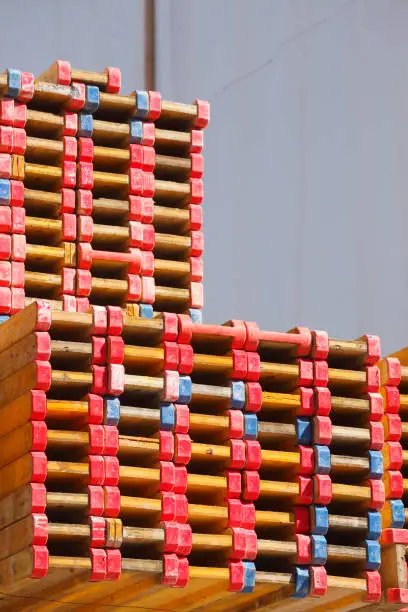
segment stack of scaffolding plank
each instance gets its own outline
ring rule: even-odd
[[[74,311],[86,311],[90,304],[119,305],[133,314],[149,317],[156,311],[186,312],[199,321],[203,301],[201,256],[203,249],[202,220],[203,128],[208,124],[209,104],[198,99],[192,106],[162,101],[159,92],[136,91],[128,97],[120,94],[120,70],[108,67],[103,74],[71,69],[68,62],[58,61],[35,81],[30,73],[8,70],[0,75],[0,193],[2,206],[0,251],[2,275],[0,309],[4,315],[16,312],[32,299],[45,298],[56,302],[53,307]]]

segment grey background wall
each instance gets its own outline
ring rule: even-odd
[[[167,98],[191,101],[198,95],[212,102],[212,122],[205,135],[205,216],[206,250],[205,254],[206,320],[220,321],[233,317],[253,319],[268,329],[286,329],[296,324],[327,328],[331,334],[349,337],[372,331],[382,336],[384,353],[408,343],[408,43],[408,0],[181,0],[156,0],[157,22],[157,86]],[[100,70],[109,64],[122,68],[124,92],[143,85],[144,35],[143,0],[16,0],[2,2],[1,64],[39,73],[56,58],[69,59],[74,66]]]
[[[381,334],[384,352],[408,343],[408,38],[408,0],[217,0],[158,0],[158,86],[167,97],[190,101],[201,95],[212,102],[212,122],[205,134],[205,318],[218,322],[231,317],[254,319],[268,329],[287,329],[297,324],[326,328],[333,335],[352,337],[369,331]]]

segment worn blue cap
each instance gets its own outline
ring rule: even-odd
[[[93,114],[98,110],[99,106],[100,99],[100,95],[99,88],[93,85],[86,85],[86,98],[84,108],[85,111]]]
[[[379,570],[381,563],[381,547],[378,541],[370,540],[365,540],[366,552],[366,570]]]
[[[231,403],[230,407],[233,409],[238,409],[240,410],[244,409],[246,401],[245,383],[242,381],[231,381]]]
[[[120,401],[118,397],[110,396],[104,396],[104,425],[112,425],[117,426],[120,420]]]
[[[368,511],[367,518],[367,540],[377,540],[380,538],[382,530],[382,521],[380,512],[376,511]]]
[[[305,417],[296,417],[296,427],[297,445],[310,446],[312,441],[312,431],[311,422],[309,418]]]
[[[331,469],[331,453],[329,447],[324,445],[314,445],[315,470],[315,474],[329,474]]]
[[[252,592],[255,586],[256,576],[256,570],[254,562],[243,561],[244,571],[244,586],[240,592],[248,593]]]
[[[256,440],[258,433],[258,419],[256,414],[250,413],[246,413],[244,416],[244,439],[251,440]]]
[[[177,403],[184,404],[188,404],[191,402],[192,392],[192,382],[190,376],[179,376],[179,395]]]
[[[22,78],[21,77],[21,71],[14,69],[7,69],[8,81],[8,89],[7,87],[6,97],[15,99],[19,96],[21,89]]]
[[[294,584],[294,591],[291,597],[295,599],[303,598],[307,596],[309,592],[310,578],[309,570],[307,568],[299,567],[295,567],[292,579]]]
[[[326,535],[328,531],[329,525],[329,517],[328,510],[327,506],[311,505],[310,508],[310,513],[311,533],[319,535]]]
[[[141,318],[145,318],[149,319],[153,318],[153,306],[150,304],[140,304],[139,307],[139,313]]]
[[[82,137],[86,137],[88,138],[92,137],[93,129],[93,115],[86,113],[80,113],[78,117],[79,119],[78,132],[78,136]]]
[[[149,112],[149,100],[148,93],[142,90],[138,90],[134,93],[136,93],[136,108],[135,117],[141,119],[145,119]]]

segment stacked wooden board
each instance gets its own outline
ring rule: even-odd
[[[3,276],[0,309],[5,314],[16,312],[30,299],[43,298],[60,301],[56,306],[71,311],[84,311],[94,304],[120,305],[134,314],[153,316],[153,310],[190,313],[198,321],[203,300],[201,255],[203,250],[202,219],[203,129],[209,121],[209,104],[198,99],[192,106],[162,101],[159,92],[136,91],[130,96],[120,95],[120,70],[108,67],[103,74],[71,69],[69,63],[58,61],[35,81],[31,73],[9,70],[0,75],[0,191],[2,208],[0,252]]]
[[[209,119],[208,103],[198,100],[192,105],[165,102],[157,92],[120,93],[120,71],[109,67],[102,74],[74,69],[60,60],[35,80],[31,74],[9,69],[0,76],[0,595],[0,610],[122,609],[219,612],[259,610],[312,610],[398,609],[408,601],[405,518],[407,495],[404,407],[408,373],[405,351],[380,361],[380,343],[376,335],[347,340],[332,339],[324,332],[299,327],[287,332],[263,332],[256,324],[232,319],[223,325],[202,324],[202,266],[203,130]]]

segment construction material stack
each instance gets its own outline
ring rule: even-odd
[[[0,273],[0,361],[0,610],[40,609],[46,599],[65,609],[80,605],[151,609],[224,611],[270,608],[354,610],[380,603],[389,610],[406,600],[404,508],[404,427],[399,416],[406,379],[404,352],[381,362],[382,388],[380,395],[379,340],[373,335],[345,342],[299,327],[285,333],[260,330],[256,324],[232,319],[221,326],[202,323],[202,268],[203,130],[209,119],[208,104],[197,99],[193,105],[165,102],[158,92],[136,91],[128,97],[120,93],[120,71],[111,67],[100,73],[72,69],[68,62],[58,61],[38,78],[12,69],[0,75]],[[381,552],[388,565],[381,569]]]

